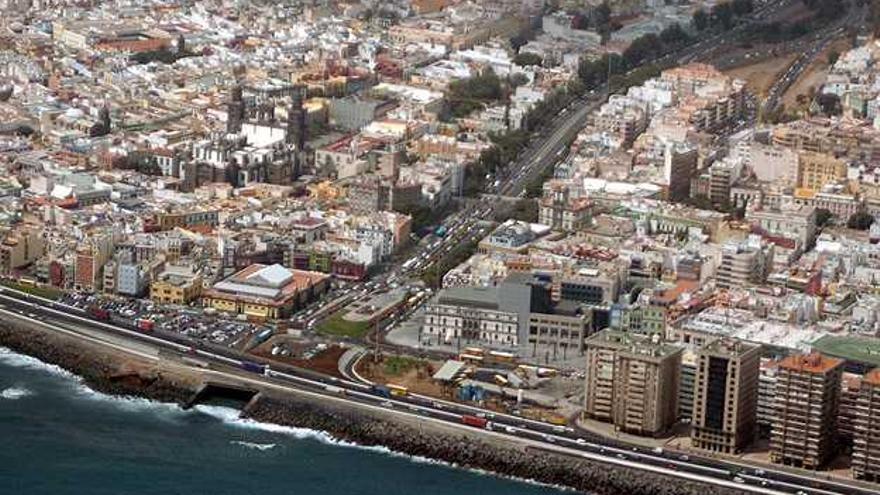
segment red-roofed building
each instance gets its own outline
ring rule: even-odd
[[[809,469],[819,469],[829,461],[836,451],[837,422],[844,360],[824,356],[818,353],[811,354],[790,356],[779,362],[776,389],[776,416],[772,426],[770,457],[773,462]]]
[[[250,318],[262,320],[286,318],[296,309],[327,290],[330,276],[322,273],[300,270],[291,270],[277,264],[269,265],[253,264],[216,284],[201,295],[202,306],[213,308],[220,311],[243,314]]]
[[[852,462],[853,476],[858,479],[863,479],[876,482],[880,481],[880,426],[880,373],[880,369],[875,369],[864,376],[860,383],[860,395],[854,425],[854,432]]]

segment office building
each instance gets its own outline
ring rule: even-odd
[[[695,447],[715,452],[730,454],[739,452],[754,439],[756,431],[756,412],[758,395],[760,346],[745,343],[730,339],[718,339],[710,342],[697,350],[697,371],[695,387],[691,439]]]

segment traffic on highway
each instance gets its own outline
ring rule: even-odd
[[[750,493],[841,494],[863,495],[872,491],[829,480],[822,480],[788,472],[735,464],[661,449],[648,449],[580,432],[572,428],[494,412],[477,407],[405,392],[394,393],[385,387],[331,376],[286,365],[268,362],[222,347],[212,348],[184,341],[179,334],[167,335],[134,327],[128,328],[95,319],[84,310],[8,288],[1,288],[0,293],[0,312],[61,332],[86,335],[94,341],[96,332],[112,336],[114,347],[124,347],[144,357],[158,358],[159,350],[176,352],[183,356],[192,356],[205,363],[210,372],[256,385],[309,393],[420,417],[429,420],[455,424],[462,427],[523,440],[546,451],[629,467],[725,486],[736,487]],[[145,346],[156,349],[155,354],[136,351]]]

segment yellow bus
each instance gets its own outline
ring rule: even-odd
[[[392,384],[388,384],[387,386],[391,394],[391,395],[400,397],[408,395],[408,389],[403,386]]]

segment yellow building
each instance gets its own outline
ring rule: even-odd
[[[798,156],[797,177],[797,187],[814,191],[820,191],[825,185],[835,183],[846,178],[847,172],[847,167],[844,161],[827,154],[808,151],[801,151]]]
[[[173,272],[164,272],[158,276],[156,280],[151,284],[150,291],[150,296],[151,300],[158,303],[167,304],[186,305],[196,300],[201,295],[203,282],[201,277],[196,274],[185,274]]]
[[[24,267],[34,262],[43,255],[45,243],[42,229],[34,225],[23,225],[0,233],[0,267],[0,271],[7,274],[12,270]]]
[[[218,283],[202,294],[201,301],[203,306],[226,312],[245,315],[250,318],[266,320],[273,319],[286,318],[296,309],[326,290],[329,284],[329,276],[322,273],[299,270],[291,270],[277,264],[268,266],[255,263]]]

